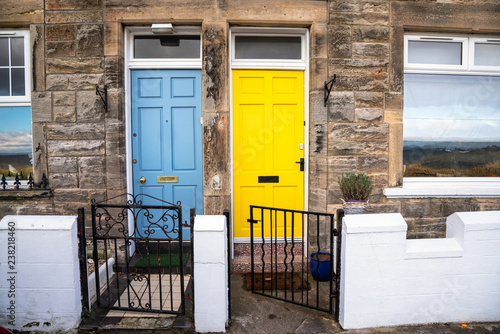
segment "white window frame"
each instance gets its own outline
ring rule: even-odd
[[[409,34],[404,36],[404,74],[428,74],[473,75],[486,75],[485,72],[490,76],[500,76],[500,66],[478,66],[474,65],[474,52],[476,43],[483,43],[500,44],[500,36],[488,36],[476,37],[476,35],[445,35],[429,34],[423,35]],[[457,42],[462,43],[462,65],[421,64],[408,63],[408,47],[409,41],[448,42]]]
[[[231,58],[231,69],[283,69],[292,70],[296,69],[305,70],[307,67],[308,54],[307,56],[307,38],[308,30],[305,28],[287,28],[243,27],[231,27],[231,34],[230,50]],[[239,59],[235,58],[235,42],[236,36],[249,36],[256,37],[260,36],[271,37],[277,37],[281,36],[288,37],[301,37],[301,59]]]
[[[500,44],[500,36],[454,35],[432,34],[407,34],[404,38],[404,73],[434,74],[477,75],[500,76],[500,66],[474,66],[474,49],[475,43],[491,43]],[[403,177],[403,186],[400,188],[388,188],[384,189],[384,195],[388,198],[469,198],[473,197],[490,198],[496,198],[500,197],[500,177]],[[417,40],[447,42],[462,42],[462,65],[446,65],[408,64],[408,41]]]
[[[460,72],[466,72],[468,65],[468,38],[464,37],[435,35],[405,35],[404,40],[404,59],[405,73],[422,73],[422,71],[430,72],[434,73],[439,72],[449,73],[449,71]],[[462,65],[430,64],[423,64],[409,63],[408,60],[409,41],[435,42],[448,43],[462,43]]]
[[[129,27],[126,31],[126,46],[127,44],[126,55],[128,69],[153,68],[185,69],[198,69],[202,68],[202,44],[201,27],[183,26],[174,26],[174,32],[168,35],[200,35],[200,50],[199,57],[195,58],[150,58],[146,59],[142,58],[134,58],[134,36],[154,36],[150,27]]]
[[[12,30],[0,29],[0,38],[5,37],[24,37],[24,57],[25,79],[25,96],[0,96],[0,107],[18,107],[27,106],[31,107],[31,60],[30,37],[30,33],[28,29],[20,29]],[[28,180],[20,180],[20,186],[19,190],[26,190],[28,185]],[[14,189],[14,180],[7,180],[7,189]]]
[[[31,106],[31,66],[30,38],[30,34],[29,30],[8,30],[0,29],[0,38],[5,37],[24,37],[24,61],[25,83],[25,96],[0,96],[0,106]]]
[[[484,72],[495,73],[500,71],[500,66],[487,66],[475,65],[475,43],[500,45],[500,35],[495,37],[477,38],[471,38],[469,53],[471,54],[470,61],[470,69],[475,72],[481,72],[484,76]],[[490,75],[492,74],[487,74]]]

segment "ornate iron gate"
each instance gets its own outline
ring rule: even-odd
[[[91,209],[92,219],[93,259],[95,266],[97,301],[99,307],[113,309],[163,313],[184,314],[186,309],[185,302],[185,291],[191,280],[192,256],[192,240],[183,243],[183,228],[193,228],[189,222],[182,223],[182,209],[180,204],[171,204],[144,194],[135,195],[127,194],[102,202],[92,201]],[[103,269],[99,272],[99,263]],[[121,200],[127,204],[119,204]]]
[[[250,206],[251,240],[251,281],[246,283],[251,286],[252,292],[280,300],[331,313],[335,310],[335,316],[338,322],[340,281],[341,217],[336,223],[334,214],[330,214],[255,206]],[[343,216],[343,210],[338,216]],[[333,304],[335,299],[335,308]]]

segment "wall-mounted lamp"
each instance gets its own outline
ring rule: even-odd
[[[153,34],[172,34],[174,30],[173,26],[171,23],[168,23],[164,24],[152,24],[151,29]]]

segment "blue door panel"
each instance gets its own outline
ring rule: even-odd
[[[195,113],[196,110],[192,108],[172,108],[172,118],[177,127],[172,129],[172,137],[176,139],[172,141],[173,159],[173,170],[179,171],[182,170],[194,170],[196,167],[195,155],[196,151],[196,129],[200,123],[198,118],[198,124],[195,123],[196,116]]]
[[[163,89],[163,77],[143,77],[138,79],[138,90],[139,90],[138,94],[140,98],[161,98]]]
[[[177,77],[171,77],[171,94],[172,98],[191,97],[195,97],[195,91],[196,77],[187,78]]]
[[[139,118],[138,116],[139,126],[139,132],[140,136],[136,137],[138,142],[140,143],[140,162],[142,170],[162,170],[163,166],[163,158],[164,153],[162,149],[164,145],[159,145],[162,141],[162,133],[161,122],[163,113],[161,108],[138,108]],[[143,134],[147,134],[147,136],[141,135]]]
[[[202,128],[200,123],[201,113],[201,70],[133,70],[132,75],[132,126],[133,174],[134,196],[143,193],[173,204],[180,202],[183,208],[183,221],[189,220],[189,208],[195,208],[197,214],[203,214]],[[139,230],[156,238],[161,238],[163,233],[159,233],[158,228],[152,233],[152,228],[147,229],[147,223],[144,218],[139,215],[138,226]],[[177,183],[158,183],[158,176],[175,176],[179,179]],[[183,233],[184,240],[189,238],[189,228],[184,228]],[[141,177],[147,180],[143,183],[138,182]],[[151,200],[143,196],[145,204]]]

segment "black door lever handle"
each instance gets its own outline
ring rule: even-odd
[[[300,161],[295,163],[301,164],[300,165],[300,171],[304,171],[304,158],[300,158]]]

